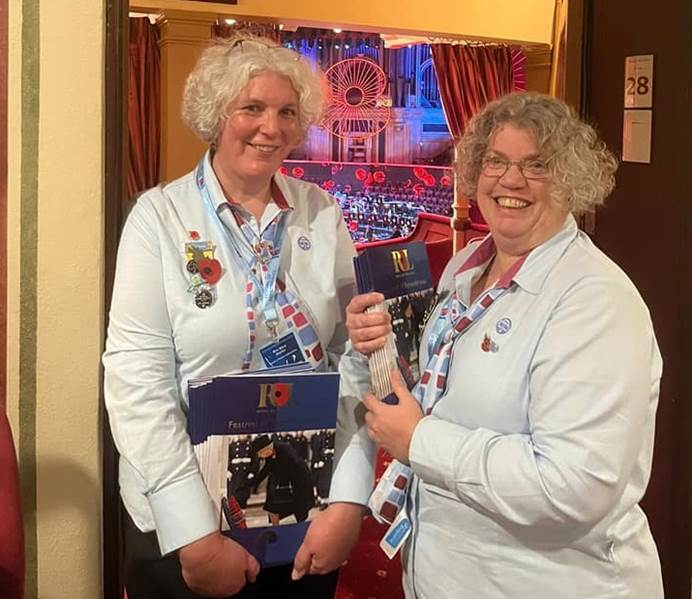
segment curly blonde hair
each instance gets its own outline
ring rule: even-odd
[[[567,104],[548,95],[530,92],[520,92],[506,95],[490,103],[469,122],[467,129],[457,145],[457,155],[455,167],[461,188],[469,197],[475,197],[482,161],[487,151],[492,134],[506,124],[530,131],[535,137],[539,152],[546,160],[554,185],[552,192],[553,199],[576,215],[594,211],[597,206],[603,204],[615,185],[614,174],[617,168],[617,160],[591,126],[581,120]]]
[[[318,122],[322,113],[324,102],[323,76],[320,69],[295,52],[283,47],[270,39],[243,33],[224,39],[215,39],[202,53],[187,79],[183,93],[182,116],[189,128],[202,140],[213,145],[221,130],[227,106],[237,97],[252,77],[264,72],[276,73],[287,77],[296,91],[299,101],[298,116],[304,135],[310,126]]]

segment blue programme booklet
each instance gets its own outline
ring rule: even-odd
[[[420,341],[425,323],[435,304],[435,297],[425,244],[421,241],[368,247],[354,260],[358,292],[363,293],[378,291],[385,296],[384,302],[369,309],[375,311],[389,311],[391,318],[392,334],[385,347],[372,353],[369,357],[369,363],[373,391],[379,398],[390,403],[396,403],[396,398],[392,394],[390,379],[391,370],[397,366],[410,389],[421,375],[418,356]]]
[[[327,504],[334,457],[334,438],[340,376],[336,373],[297,372],[272,369],[253,373],[219,376],[191,381],[188,386],[189,398],[188,430],[204,481],[219,515],[219,524],[221,532],[244,546],[264,566],[290,563],[303,540],[311,518]]]

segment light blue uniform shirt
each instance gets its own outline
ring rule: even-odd
[[[662,365],[648,310],[628,277],[581,232],[570,215],[558,234],[530,254],[516,276],[513,290],[500,297],[454,345],[445,394],[415,430],[410,449],[410,462],[416,477],[409,502],[414,529],[404,552],[404,586],[407,597],[489,599],[623,598],[658,599],[663,597],[659,560],[645,515],[638,506],[650,477],[656,409]],[[456,288],[460,298],[469,298],[472,283],[482,274],[484,266],[453,276],[477,245],[473,244],[451,259],[438,288],[444,294]],[[421,364],[427,363],[427,329],[421,345]],[[487,335],[495,351],[483,351]]]
[[[191,173],[173,182],[150,190],[141,196],[128,217],[120,243],[104,363],[105,369],[105,399],[114,439],[120,453],[120,483],[122,500],[136,525],[143,531],[156,530],[161,550],[165,554],[219,529],[219,514],[214,512],[186,431],[187,383],[191,379],[238,371],[246,349],[248,329],[245,311],[246,274],[238,268],[217,218],[207,209]],[[356,253],[336,202],[318,186],[279,175],[274,178],[289,207],[279,276],[298,298],[305,313],[311,318],[332,367],[336,367],[346,340],[344,313],[354,289],[352,258]],[[204,310],[196,307],[186,267],[185,243],[190,241],[190,231],[197,231],[201,240],[214,242],[223,273],[216,287],[216,302]],[[205,176],[216,211],[229,227],[238,227],[207,158]],[[271,339],[262,320],[258,321],[253,370],[262,367],[259,349]],[[247,215],[251,226],[260,233],[270,223],[280,208],[271,201],[259,222]],[[284,321],[279,321],[279,335],[287,329]]]

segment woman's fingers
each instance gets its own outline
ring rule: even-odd
[[[369,293],[356,295],[349,303],[346,309],[347,314],[361,314],[369,307],[384,301],[384,295],[376,292]]]

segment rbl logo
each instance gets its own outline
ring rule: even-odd
[[[391,252],[395,273],[401,273],[408,272],[413,270],[413,266],[409,260],[408,255],[408,249],[403,249],[401,250],[395,250]]]
[[[272,406],[278,408],[285,406],[290,401],[292,390],[292,385],[284,383],[276,383],[274,384],[260,384],[259,389],[259,397],[258,408],[266,408]]]

